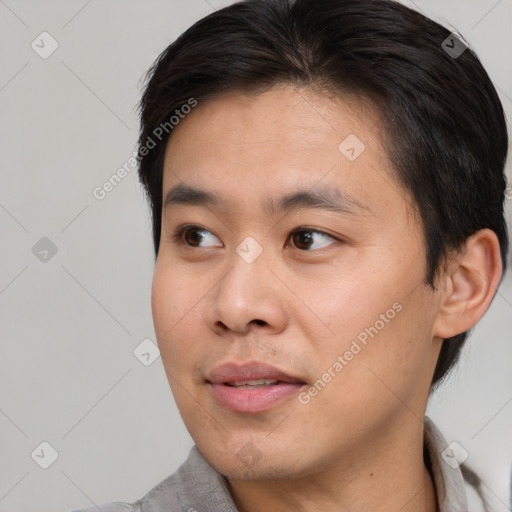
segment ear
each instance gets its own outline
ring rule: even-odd
[[[467,239],[463,248],[449,263],[441,279],[444,283],[444,290],[440,305],[440,311],[434,324],[433,335],[442,338],[448,338],[468,330],[480,320],[488,308],[495,294],[502,275],[502,265],[499,242],[495,233],[488,229],[482,229],[475,233]]]

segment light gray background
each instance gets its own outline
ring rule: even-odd
[[[132,353],[143,339],[155,340],[150,307],[150,292],[153,262],[149,212],[134,170],[100,202],[91,193],[128,160],[136,144],[138,124],[135,106],[140,96],[139,79],[160,52],[195,20],[228,3],[209,0],[166,1],[74,0],[44,1],[0,0],[1,65],[0,70],[1,167],[0,212],[1,246],[0,282],[1,332],[0,433],[0,512],[63,511],[113,500],[134,501],[181,465],[193,444],[178,414],[159,358],[146,367]],[[510,274],[462,354],[460,367],[432,400],[428,411],[449,441],[457,441],[470,453],[470,461],[484,479],[486,491],[497,511],[508,510],[510,472],[512,464],[512,345],[511,341],[512,285]],[[462,32],[479,54],[499,92],[510,119],[512,107],[511,36],[512,0],[418,0],[405,3]],[[49,32],[60,46],[49,58],[43,60],[30,46],[43,30]],[[45,263],[36,258],[31,248],[44,236],[57,246],[57,253]],[[37,447],[45,440],[58,452],[58,458],[46,471],[36,464],[50,453]],[[512,206],[507,204],[509,223]]]

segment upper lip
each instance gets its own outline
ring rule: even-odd
[[[213,369],[208,378],[209,383],[220,384],[260,379],[275,380],[290,383],[297,383],[306,384],[301,378],[286,373],[273,366],[260,362],[254,361],[241,364],[237,364],[233,362],[222,364]]]

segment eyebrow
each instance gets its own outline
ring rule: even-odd
[[[279,214],[301,209],[319,209],[346,215],[361,215],[372,210],[350,195],[335,188],[325,186],[306,189],[300,189],[288,194],[275,198],[265,198],[261,205],[265,214],[275,216]],[[197,188],[180,183],[169,190],[166,195],[163,207],[166,209],[174,206],[183,205],[222,207],[226,202],[221,195],[214,191]]]

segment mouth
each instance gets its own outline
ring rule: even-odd
[[[222,384],[232,387],[235,387],[241,389],[257,389],[274,385],[282,384],[283,381],[264,379],[257,379],[253,380],[246,380],[244,381],[226,382]]]
[[[249,384],[243,381],[236,383],[223,383],[221,384],[209,383],[209,388],[211,391],[216,404],[229,411],[238,413],[253,414],[264,412],[276,407],[286,401],[297,395],[305,384],[303,383],[291,383],[271,381],[261,384]],[[255,380],[251,382],[260,382],[260,380]]]
[[[207,381],[213,384],[224,384],[234,386],[256,386],[275,385],[279,383],[300,383],[305,384],[304,380],[300,377],[290,374],[271,365],[256,361],[252,361],[241,364],[233,362],[225,363],[216,367],[208,376]]]
[[[231,412],[244,413],[257,413],[269,410],[296,395],[306,383],[303,379],[286,373],[272,366],[257,362],[252,362],[241,365],[233,363],[227,363],[216,368],[210,375],[206,382],[211,391],[216,404]]]

